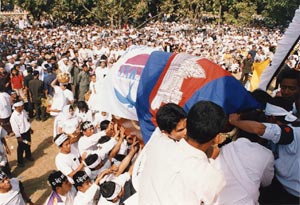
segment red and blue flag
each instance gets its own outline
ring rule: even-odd
[[[151,53],[141,75],[137,91],[136,104],[136,110],[143,138],[146,143],[149,139],[156,126],[155,116],[158,109],[161,105],[171,102],[175,103],[183,107],[186,112],[197,102],[203,100],[211,101],[223,107],[227,114],[251,109],[259,107],[258,103],[236,78],[232,76],[229,72],[207,59],[182,53],[178,54],[155,51]]]

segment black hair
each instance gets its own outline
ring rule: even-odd
[[[179,122],[181,120],[186,118],[186,114],[182,107],[174,103],[168,103],[159,108],[156,115],[156,121],[161,131],[164,131],[170,134],[172,130],[174,130]]]
[[[19,72],[15,67],[11,69],[11,75],[16,76],[20,75],[19,74]],[[13,72],[15,69],[16,73],[17,74],[13,74],[12,70]]]
[[[56,190],[57,187],[61,187],[62,185],[62,182],[63,182],[67,180],[68,180],[66,176],[64,176],[62,181],[61,182],[61,183],[59,182],[57,182],[54,180],[62,176],[64,174],[60,171],[53,171],[53,173],[52,171],[48,177],[48,181],[50,184],[53,191],[57,191]],[[54,183],[52,182],[55,181]]]
[[[293,79],[297,81],[299,85],[300,79],[300,72],[293,69],[288,68],[284,68],[286,69],[281,70],[279,74],[277,76],[277,80],[276,84],[281,84],[284,79]]]
[[[100,185],[100,190],[101,194],[104,198],[108,198],[112,196],[114,194],[116,186],[115,182],[111,181],[106,181]]]
[[[74,183],[74,185],[77,189],[78,186],[82,186],[82,184],[86,181],[80,181],[80,182],[76,180],[79,178],[85,176],[83,175],[87,175],[85,171],[81,171],[81,170],[77,172],[76,172],[73,177]],[[89,180],[89,177],[88,178]]]
[[[86,112],[89,110],[87,103],[84,101],[80,101],[77,103],[77,107],[80,111],[81,110],[83,109],[85,113]]]
[[[98,141],[98,144],[103,144],[107,142],[111,139],[111,137],[104,135],[106,136],[102,136]]]
[[[200,101],[194,104],[188,113],[187,120],[187,133],[188,137],[192,138],[200,144],[206,143],[215,138],[218,133],[220,133],[226,123],[227,119],[226,115],[223,109],[218,105],[212,102],[206,101]]]
[[[269,102],[270,104],[278,106],[286,110],[287,111],[292,111],[293,109],[293,105],[294,101],[292,97],[287,97],[277,96],[275,97],[270,99]]]
[[[102,122],[101,120],[100,127],[101,132],[102,130],[106,130],[108,126],[110,123],[110,121],[108,120],[103,120]]]
[[[94,163],[99,157],[97,154],[90,154],[84,159],[86,160],[84,160],[87,166],[88,166]]]
[[[65,133],[59,133],[61,134],[57,134],[54,139],[54,142],[62,135]],[[63,144],[63,143],[57,147],[61,148]]]
[[[91,122],[90,121],[86,121],[80,124],[82,125],[80,127],[82,131],[84,131],[88,129],[90,127],[85,127],[88,125],[86,124],[91,124]]]

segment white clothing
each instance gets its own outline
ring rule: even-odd
[[[295,196],[300,197],[300,156],[300,127],[294,127],[290,125],[289,126],[293,131],[294,137],[293,141],[289,144],[285,145],[277,144],[278,148],[278,159],[275,160],[276,179],[282,184],[286,191]],[[265,133],[260,137],[270,140],[275,144],[279,142],[281,134],[281,128],[276,124],[266,123],[262,123],[266,126]]]
[[[65,195],[62,195],[58,194],[59,198],[60,197],[63,202],[57,202],[57,205],[73,205],[74,197],[75,199],[76,192],[75,188],[72,186],[71,190]],[[47,205],[49,201],[51,194],[47,199],[44,205]]]
[[[60,153],[58,153],[55,159],[55,163],[58,170],[59,170],[66,176],[70,182],[70,183],[74,184],[74,182],[72,178],[68,176],[68,175],[79,167],[80,163],[80,162],[77,156],[72,152],[68,154]],[[87,168],[85,168],[86,173],[90,174],[89,169]]]
[[[127,205],[139,205],[138,202],[138,194],[136,193],[132,195],[124,201],[124,204]]]
[[[97,106],[97,102],[98,104],[100,103],[96,101],[96,82],[92,82],[91,80],[89,87],[89,89],[91,93],[89,99],[87,103],[89,107],[89,109],[93,111],[96,110]]]
[[[100,131],[102,132],[96,133],[88,137],[84,135],[79,139],[78,143],[78,147],[80,155],[81,155],[85,152],[92,152],[97,150],[98,149],[97,145],[98,141],[101,137],[105,135],[105,131]]]
[[[60,112],[50,112],[50,115],[55,116],[54,122],[53,125],[53,136],[54,138],[57,134],[59,121],[59,117],[58,117],[60,113],[62,111],[64,106],[67,104],[67,100],[62,89],[58,86],[54,86],[54,95],[52,100],[51,109],[57,110],[61,111]]]
[[[0,205],[26,205],[26,204],[20,192],[19,181],[19,180],[15,178],[11,178],[10,181],[12,187],[11,190],[6,193],[0,193]]]
[[[155,143],[155,141],[160,139],[161,137],[161,132],[159,128],[157,127],[152,134],[149,140],[142,150],[140,154],[138,156],[134,164],[132,175],[132,182],[133,186],[137,192],[139,189],[139,184],[140,177],[145,165],[145,162],[147,158],[147,150],[149,146],[151,150],[151,148],[153,143]]]
[[[67,66],[63,61],[65,60],[62,59],[58,61],[58,66],[59,70],[63,73],[68,73],[70,75],[69,69],[70,71],[70,67],[67,63]]]
[[[140,174],[138,192],[139,198],[139,204],[147,205],[150,204],[157,205],[174,204],[183,205],[181,204],[197,205],[202,203],[207,204],[213,204],[217,195],[225,185],[225,182],[223,176],[209,161],[205,153],[191,146],[183,139],[178,142],[171,140],[167,136],[160,132],[160,136],[157,137],[146,150],[146,159],[144,164],[144,168]]]
[[[260,185],[266,186],[270,185],[274,176],[274,158],[272,152],[266,148],[245,138],[239,138],[238,140],[230,143],[221,148],[220,155],[215,159],[215,164],[223,174],[226,181],[226,185],[219,194],[216,201],[216,204],[221,205],[234,205],[245,204],[249,205],[258,204],[259,191]]]
[[[3,143],[2,142],[2,138],[3,140],[6,135],[7,137],[7,131],[3,128],[0,126],[0,167],[3,166],[5,166],[7,162],[6,151]]]
[[[40,66],[38,66],[32,70],[40,72],[39,73],[39,80],[43,81],[44,79],[44,71],[42,67]]]
[[[129,147],[127,143],[127,141],[128,140],[124,139],[120,147],[118,154],[123,155],[127,155],[127,154]]]
[[[130,180],[130,176],[128,172],[126,172],[122,174],[117,177],[116,177],[113,175],[112,174],[110,175],[108,180],[105,181],[112,181],[124,188],[125,183]],[[119,199],[118,201],[114,203],[105,199],[104,197],[101,197],[99,201],[99,204],[102,205],[119,205],[120,201]]]
[[[75,132],[79,125],[79,119],[76,117],[72,117],[74,118],[64,119],[63,121],[63,118],[61,119],[59,125],[57,126],[61,127],[63,132],[67,134],[73,134]]]
[[[75,111],[76,116],[79,117],[81,122],[83,122],[88,121],[93,122],[93,118],[91,110],[89,110],[85,113],[86,112],[80,112],[77,108]]]
[[[108,71],[107,67],[101,68],[103,67],[97,67],[95,70],[96,80],[97,82],[102,81],[103,81],[103,80],[106,76],[108,72]]]
[[[112,115],[108,113],[105,114],[107,115],[102,115],[102,112],[98,112],[94,115],[94,119],[93,124],[94,126],[99,125],[100,125],[100,123],[104,120],[106,120],[111,121],[112,119]],[[99,130],[100,132],[100,129]]]
[[[0,111],[1,109],[0,115],[0,119],[5,119],[11,116],[12,112],[10,101],[10,95],[5,92],[0,92]]]
[[[30,122],[28,121],[28,117],[26,111],[23,109],[21,113],[20,113],[15,110],[14,111],[11,116],[10,121],[11,126],[14,133],[17,138],[22,136],[20,135],[24,133],[25,133],[29,130],[31,126],[30,127]]]
[[[91,187],[84,193],[80,191],[78,191],[75,197],[74,201],[74,205],[96,205],[98,202],[100,195],[100,187],[94,183],[93,183]],[[99,198],[98,196],[99,194]]]
[[[11,69],[14,67],[14,63],[11,63],[9,62],[5,64],[5,70],[9,73],[11,73]]]
[[[67,104],[71,104],[71,102],[74,102],[74,94],[72,93],[73,92],[68,89],[66,89],[63,91],[67,101]]]
[[[93,180],[95,180],[99,174],[105,170],[110,168],[111,167],[111,163],[109,159],[108,161],[107,157],[105,160],[106,160],[104,164],[100,169],[96,170],[90,170],[91,174],[88,176]]]
[[[64,91],[58,86],[54,86],[54,95],[52,100],[51,109],[56,109],[62,111],[64,106],[67,104],[67,100],[65,94],[64,96]],[[52,116],[56,116],[60,113],[56,112],[51,112],[50,113]]]

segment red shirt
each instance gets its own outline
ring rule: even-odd
[[[19,89],[23,88],[23,82],[24,78],[22,74],[21,76],[20,74],[16,76],[11,76],[11,84],[13,89]]]

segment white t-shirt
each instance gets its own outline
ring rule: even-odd
[[[165,204],[180,205],[184,204],[195,205],[201,204],[202,201],[205,204],[213,204],[216,197],[225,184],[224,178],[220,171],[215,168],[209,161],[205,153],[200,150],[195,148],[190,145],[183,139],[178,142],[172,140],[162,133],[155,139],[157,140],[151,142],[151,145],[147,147],[143,169],[140,174],[138,182],[138,186],[139,204],[147,205],[148,204]]]
[[[66,195],[63,195],[65,196],[58,194],[61,199],[64,202],[57,202],[57,205],[73,205],[73,203],[75,196],[77,192],[74,187],[73,185],[71,189]],[[47,205],[51,196],[51,194],[47,199],[45,203],[43,204],[46,205]]]
[[[58,170],[59,170],[66,176],[67,176],[70,183],[74,184],[74,182],[72,178],[68,176],[68,175],[79,167],[80,163],[80,162],[76,155],[71,152],[72,153],[66,154],[62,153],[58,153],[55,159],[55,163]],[[85,168],[84,170],[89,176],[90,174],[90,172],[88,168]]]
[[[29,130],[31,126],[29,120],[28,122],[28,117],[26,111],[24,110],[20,113],[15,110],[12,114],[10,119],[10,123],[12,127],[12,129],[16,137],[20,137],[21,135],[21,134],[25,133]]]
[[[96,133],[88,137],[86,136],[85,135],[80,138],[78,142],[78,147],[80,155],[81,155],[85,152],[92,152],[97,150],[98,149],[97,145],[98,141],[101,137],[105,135],[105,131],[100,131],[102,132]]]
[[[62,89],[58,86],[54,86],[54,95],[52,100],[53,100],[51,105],[51,109],[56,109],[62,111],[64,106],[66,105],[67,100]],[[52,116],[56,116],[60,113],[56,112],[51,112],[50,113]]]
[[[259,190],[260,185],[265,186],[270,185],[274,176],[274,158],[272,152],[266,148],[256,143],[251,142],[245,138],[239,138],[239,139],[222,147],[219,156],[215,159],[215,164],[223,174],[226,181],[226,185],[218,195],[216,204],[221,205],[233,205],[246,204],[250,205],[254,204],[258,204]]]
[[[64,89],[66,90],[63,90],[65,96],[67,100],[67,104],[70,104],[70,102],[74,102],[74,94],[72,93],[73,92],[68,89]]]
[[[74,205],[96,205],[98,202],[100,195],[100,187],[94,183],[93,183],[91,187],[85,192],[78,191],[74,199]]]
[[[124,187],[125,183],[130,180],[130,176],[128,172],[126,172],[116,177],[115,176],[111,174],[106,181],[112,181],[118,184],[122,187]],[[106,200],[106,198],[102,197],[101,197],[99,201],[99,205],[119,205],[120,201],[119,199],[118,201],[114,203],[110,201]]]
[[[7,137],[7,133],[5,129],[3,129],[0,125],[0,166],[5,166],[6,162],[7,162],[6,153],[4,146],[2,142],[2,137],[3,139],[6,135]]]
[[[26,205],[26,204],[20,192],[19,181],[19,180],[15,178],[11,178],[10,181],[12,187],[11,190],[6,193],[0,193],[0,205]]]
[[[12,112],[10,101],[10,95],[5,92],[0,92],[0,111],[1,109],[0,115],[0,119],[5,119],[11,116]]]

